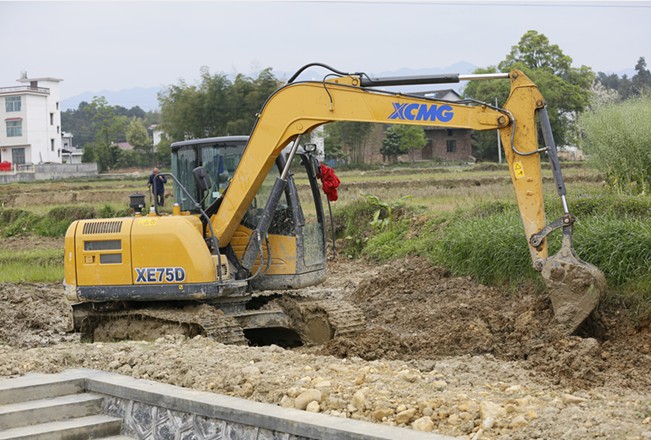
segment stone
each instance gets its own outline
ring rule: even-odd
[[[332,386],[331,382],[327,380],[323,380],[314,384],[314,387],[317,388],[328,388]]]
[[[394,410],[390,408],[378,408],[371,413],[371,417],[375,420],[379,422],[383,421],[384,419],[394,415]]]
[[[366,398],[364,394],[361,390],[357,390],[354,394],[352,398],[351,405],[356,409],[363,412],[366,407]]]
[[[442,380],[436,380],[431,383],[432,387],[438,390],[442,390],[446,388],[448,383]]]
[[[395,419],[396,423],[401,424],[408,424],[416,413],[416,409],[415,408],[411,408],[403,411],[399,413],[395,416]]]
[[[563,394],[562,399],[562,401],[564,405],[577,404],[582,403],[587,401],[587,399],[577,396],[570,394]]]
[[[243,375],[252,376],[256,376],[261,374],[261,372],[259,368],[251,365],[252,366],[247,366],[243,368],[242,368],[241,372]]]
[[[506,410],[500,405],[490,401],[481,401],[480,406],[480,416],[482,420],[482,428],[486,430],[491,428],[495,423],[497,419],[506,415]]]
[[[515,428],[520,428],[525,426],[529,424],[528,423],[524,416],[520,414],[513,418],[510,424],[510,427]]]
[[[320,406],[318,402],[316,401],[311,401],[306,407],[306,411],[309,412],[316,413],[320,412]]]
[[[416,420],[412,423],[412,427],[415,431],[428,432],[432,432],[434,428],[434,424],[431,418],[427,416],[425,416]]]
[[[315,401],[320,404],[322,398],[322,394],[320,390],[314,389],[308,389],[300,394],[296,397],[294,403],[294,407],[297,409],[305,410],[310,402]]]
[[[518,385],[514,385],[505,389],[504,391],[507,393],[513,394],[514,393],[518,393],[522,391],[522,386]]]

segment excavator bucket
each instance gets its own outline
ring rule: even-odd
[[[570,335],[576,331],[598,305],[601,296],[606,288],[606,282],[604,274],[596,267],[579,259],[573,250],[571,236],[571,227],[564,231],[562,247],[558,253],[548,258],[544,263],[541,274],[548,289],[559,331],[566,335]]]

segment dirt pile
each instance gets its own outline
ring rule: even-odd
[[[363,279],[351,298],[366,314],[368,331],[353,338],[333,340],[320,348],[320,353],[341,357],[356,356],[369,360],[380,359],[418,360],[468,354],[490,354],[499,359],[522,361],[526,367],[548,376],[562,385],[582,388],[602,385],[613,380],[626,386],[651,386],[651,334],[648,327],[635,328],[617,313],[602,311],[581,329],[584,337],[564,337],[555,331],[551,303],[545,295],[537,294],[531,286],[512,291],[483,286],[465,277],[453,277],[444,269],[431,266],[424,258],[408,258],[382,267],[376,275]]]

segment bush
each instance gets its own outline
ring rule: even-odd
[[[618,103],[597,105],[591,112],[586,112],[580,119],[580,125],[585,135],[585,141],[583,148],[597,167],[606,174],[608,183],[620,192],[641,194],[648,193],[651,188],[651,95],[646,95]]]
[[[18,209],[0,209],[0,235],[7,237],[12,236],[34,234],[47,237],[62,237],[71,223],[77,220],[99,218],[110,218],[120,216],[127,216],[132,213],[129,207],[122,210],[115,210],[109,205],[105,205],[98,209],[92,206],[58,207],[52,208],[45,216],[38,216],[30,211]]]
[[[3,237],[8,237],[22,235],[27,235],[33,233],[35,225],[39,222],[39,217],[29,211],[18,209],[2,209],[0,212],[0,231]]]

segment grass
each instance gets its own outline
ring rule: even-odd
[[[337,210],[339,236],[346,238],[347,248],[343,251],[352,256],[361,256],[378,261],[388,261],[408,255],[421,255],[459,275],[468,275],[485,284],[513,286],[523,283],[532,283],[543,289],[541,277],[532,267],[528,248],[515,201],[500,198],[477,201],[453,211],[410,206],[406,201],[393,210],[394,216],[386,227],[380,230],[373,227],[374,217],[378,204],[360,200]],[[575,228],[574,245],[580,258],[600,268],[606,276],[609,287],[603,303],[628,308],[637,320],[651,320],[651,215],[651,197],[627,197],[605,192],[598,186],[584,186],[581,193],[570,204],[570,209],[578,218]],[[558,217],[563,213],[556,196],[550,195],[547,202],[549,221]],[[550,255],[560,248],[561,233],[555,232],[549,238]]]
[[[60,282],[63,278],[63,249],[51,248],[31,250],[19,251],[0,251],[0,282],[12,283],[27,282]]]

